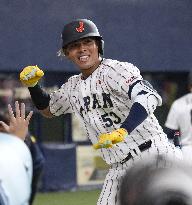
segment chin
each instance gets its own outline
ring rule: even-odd
[[[89,70],[91,68],[89,67],[82,67],[79,69],[84,70]]]
[[[94,65],[87,64],[83,64],[85,65],[80,65],[78,66],[82,69],[80,70],[86,70],[92,67]]]

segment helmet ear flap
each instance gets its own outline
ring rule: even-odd
[[[98,44],[98,51],[101,56],[105,55],[104,54],[104,41],[101,39],[99,39],[97,40]]]
[[[101,39],[100,42],[101,46],[100,44],[99,52],[103,57],[104,53],[104,40]]]

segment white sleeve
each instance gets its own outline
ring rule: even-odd
[[[130,63],[124,62],[122,63],[122,62],[115,65],[115,66],[110,69],[106,76],[107,80],[107,82],[111,90],[118,93],[123,97],[128,98],[128,95],[127,95],[130,85],[136,81],[142,79],[142,77],[138,68],[132,64]]]
[[[59,116],[63,114],[70,113],[72,112],[70,101],[70,85],[69,87],[70,82],[68,80],[68,82],[62,85],[60,89],[50,94],[50,104],[49,102],[50,111],[53,115],[58,116]]]
[[[170,109],[166,120],[165,125],[167,128],[176,130],[179,129],[178,121],[177,117],[178,119],[178,112],[176,108],[177,106],[175,102],[174,102],[171,107]]]
[[[129,63],[123,63],[110,70],[107,77],[107,81],[110,87],[110,89],[118,93],[122,96],[120,97],[128,98],[132,103],[137,102],[141,104],[146,110],[148,114],[149,114],[153,113],[156,108],[156,106],[160,106],[162,103],[162,99],[161,97],[148,81],[143,80],[143,79],[138,68],[133,65]]]

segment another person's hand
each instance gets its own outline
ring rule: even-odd
[[[24,68],[20,74],[20,80],[22,83],[24,85],[28,87],[34,87],[43,76],[44,74],[44,73],[37,65],[35,66],[28,66]]]
[[[31,112],[29,113],[26,118],[25,109],[25,104],[23,103],[22,102],[20,106],[17,100],[15,103],[15,115],[12,108],[10,104],[8,106],[9,117],[10,121],[9,125],[5,123],[2,121],[0,121],[0,123],[3,127],[6,132],[10,134],[12,134],[18,137],[23,140],[24,140],[28,132],[28,130],[29,122],[33,114],[33,111],[29,111]]]
[[[92,146],[96,149],[107,148],[111,148],[113,145],[114,144],[124,141],[125,137],[127,137],[128,133],[124,128],[120,128],[116,130],[115,130],[110,133],[101,134],[99,137],[99,139],[98,143],[97,143]]]

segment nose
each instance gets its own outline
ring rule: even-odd
[[[79,46],[79,50],[82,51],[86,51],[87,48],[85,44],[84,43],[80,43]]]

